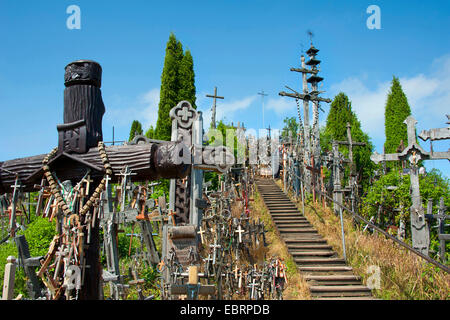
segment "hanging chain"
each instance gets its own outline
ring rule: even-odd
[[[51,193],[53,194],[56,200],[58,205],[66,216],[73,214],[73,213],[65,201],[58,186],[58,184],[55,180],[48,164],[51,159],[57,154],[58,148],[54,148],[42,161],[44,174],[49,184]],[[103,178],[91,196],[84,205],[80,212],[81,215],[85,215],[99,198],[101,193],[105,187],[106,181],[106,177],[112,175],[112,168],[107,156],[104,144],[101,140],[98,144],[98,151],[102,160],[103,165],[105,169],[105,174]]]

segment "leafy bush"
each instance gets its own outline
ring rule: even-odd
[[[405,221],[407,236],[409,238],[410,230],[410,208],[412,204],[410,193],[410,179],[409,175],[402,175],[398,171],[393,170],[373,183],[367,194],[362,200],[361,209],[362,215],[369,219],[377,215],[379,207],[382,203],[382,207],[379,224],[384,227],[391,225],[398,226],[401,218]],[[428,199],[433,199],[433,214],[437,214],[440,198],[443,197],[445,206],[450,207],[450,183],[448,178],[445,178],[439,170],[433,169],[425,175],[420,176],[419,180],[421,197],[424,208],[427,208]],[[430,241],[430,251],[438,252],[439,243],[437,236],[437,229],[431,227],[437,224],[434,221],[431,226]],[[398,189],[388,191],[387,186],[394,186]],[[449,255],[450,243],[447,244],[447,255]]]
[[[24,234],[29,246],[31,257],[43,256],[47,253],[49,246],[55,234],[55,222],[50,223],[47,219],[40,217],[33,217],[32,221],[28,226],[25,231],[21,231],[20,233]],[[2,244],[0,247],[0,277],[2,284],[4,279],[4,271],[7,257],[12,255],[18,258],[18,253],[17,248],[13,239],[11,239],[6,243]],[[28,296],[26,285],[25,272],[21,269],[16,269],[15,291],[15,295],[22,294],[26,297]]]

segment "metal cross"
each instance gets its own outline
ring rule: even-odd
[[[204,244],[204,238],[203,234],[205,233],[205,229],[204,231],[200,225],[199,231],[196,233],[200,234],[201,238],[201,243]]]
[[[269,95],[263,92],[265,91],[261,90],[262,91],[257,93],[257,94],[262,96],[262,112],[263,128],[264,126],[264,97]]]
[[[214,244],[211,244],[210,247],[211,248],[213,249],[213,265],[217,264],[216,263],[216,255],[217,249],[222,247],[221,245],[217,244],[217,239],[216,239]]]
[[[121,172],[116,175],[123,176],[121,186],[121,199],[122,197],[121,206],[121,207],[122,212],[125,208],[126,194],[126,190],[130,188],[130,186],[128,186],[129,178],[132,175],[136,175],[136,173],[132,173],[129,167],[127,166],[125,166]]]
[[[234,232],[239,234],[239,243],[242,243],[242,233],[246,231],[240,227],[242,226],[239,223],[238,229]]]
[[[214,95],[211,95],[207,94],[206,97],[211,98],[213,98],[212,115],[211,122],[212,128],[216,128],[216,99],[223,99],[225,98],[221,96],[217,96],[217,87],[215,87],[214,90]]]
[[[420,193],[418,169],[418,161],[422,159],[431,159],[430,154],[422,149],[416,142],[415,126],[417,122],[412,116],[408,116],[404,122],[407,126],[408,141],[408,145],[402,153],[385,154],[381,155],[375,152],[370,156],[371,160],[377,164],[382,161],[399,161],[408,159],[411,165],[411,170],[409,171],[411,184],[411,191],[412,205],[410,208],[411,212],[410,219],[411,217],[412,243],[414,248],[427,256],[428,254],[430,239],[428,228],[425,218],[425,214],[421,199]]]

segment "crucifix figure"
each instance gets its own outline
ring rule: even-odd
[[[212,95],[207,94],[206,97],[211,98],[213,98],[212,115],[211,122],[211,126],[214,130],[216,127],[216,99],[223,99],[225,98],[221,96],[217,96],[217,87],[215,87],[214,90],[214,94]]]
[[[424,151],[420,145],[416,141],[416,137],[415,126],[417,122],[412,116],[408,116],[404,122],[407,126],[408,145],[402,153],[384,154],[381,155],[376,152],[372,154],[371,159],[373,162],[378,163],[382,161],[396,161],[409,160],[411,167],[409,172],[411,184],[411,193],[412,205],[410,209],[411,217],[410,215],[411,222],[412,244],[414,248],[423,254],[428,255],[429,245],[430,240],[428,226],[425,218],[425,214],[420,194],[419,179],[419,173],[418,162],[421,160],[446,159],[450,159],[450,152],[431,153]]]

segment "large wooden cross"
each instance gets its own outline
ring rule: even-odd
[[[212,114],[211,123],[212,128],[216,129],[216,99],[224,99],[224,97],[220,96],[217,95],[217,87],[214,88],[214,93],[213,95],[207,94],[206,97],[211,98],[213,98]]]
[[[410,176],[412,205],[410,209],[410,213],[412,238],[412,246],[423,254],[428,255],[429,247],[429,232],[427,224],[420,194],[418,166],[419,160],[450,159],[450,151],[444,152],[426,152],[416,141],[416,133],[415,126],[417,122],[412,116],[408,116],[404,122],[407,126],[408,145],[401,153],[385,154],[379,154],[375,151],[371,156],[371,160],[376,163],[383,161],[400,161],[407,160],[410,162],[411,168],[409,172]],[[424,139],[433,135],[431,134],[428,135],[423,132],[418,136]],[[450,135],[447,130],[447,134],[440,138],[450,139]]]
[[[182,179],[188,176],[192,169],[193,155],[189,153],[187,163],[179,161],[179,151],[187,149],[183,140],[167,141],[152,141],[143,144],[102,147],[102,118],[105,111],[100,89],[102,69],[98,63],[88,60],[80,60],[68,64],[65,69],[64,114],[64,124],[57,126],[59,138],[58,148],[48,155],[45,154],[0,162],[0,193],[11,192],[11,186],[20,182],[24,192],[34,191],[34,186],[40,183],[45,172],[49,176],[56,175],[60,181],[70,180],[72,185],[84,178],[88,169],[93,184],[100,190],[91,190],[89,195],[103,193],[106,184],[119,182],[121,170],[127,166],[134,175],[133,180],[137,182],[161,179]],[[90,230],[90,237],[82,238],[80,245],[83,250],[85,264],[89,272],[83,272],[83,282],[79,295],[80,300],[99,300],[101,277],[99,223],[100,219],[96,219]],[[183,102],[179,111],[180,126],[187,126],[192,120],[192,108]],[[84,216],[80,214],[81,222],[87,216],[93,216],[97,205],[93,203]],[[66,215],[62,212],[63,205],[58,205],[58,222]],[[213,154],[213,151],[200,147],[202,153]],[[205,165],[211,169],[217,167],[213,162]],[[202,157],[198,165],[202,166],[206,157]],[[106,170],[105,162],[110,166]],[[59,189],[56,183],[54,191]],[[44,167],[43,161],[47,163]]]
[[[319,97],[318,84],[324,79],[317,75],[319,71],[318,66],[321,61],[316,59],[316,57],[318,51],[311,43],[311,47],[306,53],[310,59],[306,63],[304,54],[301,57],[301,68],[290,68],[291,71],[302,73],[302,93],[300,93],[286,86],[286,87],[295,93],[287,93],[283,91],[279,93],[280,96],[284,96],[297,99],[295,100],[303,100],[303,110],[304,124],[303,126],[304,148],[303,152],[304,156],[304,163],[309,166],[312,166],[311,159],[311,153],[315,158],[317,164],[318,162],[319,151],[318,126],[318,118],[319,102],[323,102],[330,103],[332,99]],[[312,173],[304,169],[306,189],[310,192],[312,181]],[[313,138],[311,142],[310,118],[309,111],[309,104],[310,100],[313,104]],[[308,83],[311,84],[312,90],[310,91],[308,87]],[[306,66],[307,65],[311,67],[309,70]]]

